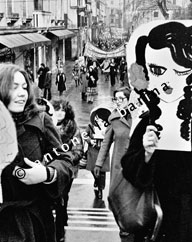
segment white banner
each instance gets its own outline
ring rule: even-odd
[[[117,48],[117,49],[110,51],[105,51],[98,48],[89,42],[87,42],[85,48],[84,56],[90,57],[93,58],[98,58],[96,59],[103,58],[112,58],[121,57],[126,55],[126,52],[124,44]]]

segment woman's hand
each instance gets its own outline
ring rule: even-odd
[[[101,167],[97,166],[95,166],[94,169],[94,174],[96,177],[97,179],[100,175]]]
[[[151,125],[147,126],[146,131],[143,137],[143,144],[145,151],[145,162],[148,163],[158,144],[158,138],[156,134],[157,130],[158,129],[154,126]]]
[[[40,163],[33,162],[28,159],[29,158],[24,158],[25,163],[32,168],[29,168],[25,169],[18,166],[15,167],[13,173],[13,175],[17,177],[22,182],[28,185],[36,184],[44,182],[47,180],[47,174],[46,167],[39,162]]]

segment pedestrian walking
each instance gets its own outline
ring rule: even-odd
[[[62,68],[61,67],[58,71],[57,75],[56,76],[56,80],[55,84],[58,86],[59,96],[62,96],[64,90],[65,92],[66,88],[66,83],[65,85],[66,81],[66,76]]]
[[[87,73],[87,68],[84,66],[82,66],[81,69],[81,84],[82,82],[81,91],[81,97],[83,101],[86,101],[87,99],[87,88],[88,84]]]
[[[42,91],[44,87],[44,85],[46,72],[45,65],[44,63],[41,63],[40,67],[37,72],[38,76],[38,86]]]
[[[118,174],[121,173],[121,159],[126,152],[128,148],[129,142],[129,137],[132,120],[131,121],[131,116],[128,110],[128,103],[130,94],[130,90],[126,87],[122,87],[114,91],[113,97],[113,101],[116,107],[109,117],[109,125],[106,130],[104,138],[95,164],[94,173],[96,177],[99,177],[101,169],[105,164],[106,158],[109,152],[112,143],[114,143],[113,151],[112,155],[111,166],[110,173],[111,171],[109,193],[116,184],[118,180]],[[124,240],[125,237],[130,235],[126,231],[122,231],[120,227],[120,236],[122,242],[131,242],[128,240]]]
[[[115,84],[115,80],[117,73],[117,68],[114,58],[112,58],[109,65],[103,70],[105,70],[109,69],[111,84],[111,86],[114,86]]]
[[[46,100],[51,100],[52,95],[51,94],[52,78],[52,73],[50,69],[48,68],[50,67],[45,67],[46,71],[45,81],[44,86],[44,98],[48,99]]]
[[[103,195],[103,191],[105,187],[106,177],[106,172],[110,172],[110,167],[109,152],[108,152],[104,165],[100,171],[100,173],[98,177],[95,176],[94,172],[95,164],[103,139],[104,139],[105,131],[108,125],[108,118],[111,113],[109,109],[100,106],[95,108],[91,111],[90,118],[90,122],[86,130],[85,143],[86,141],[88,145],[87,152],[87,162],[86,169],[90,171],[91,171],[92,174],[94,178],[94,186],[96,198],[101,199],[102,199]]]
[[[110,63],[110,60],[108,58],[104,59],[105,60],[101,63],[100,67],[102,68],[102,73],[103,73],[105,77],[105,81],[108,81],[109,79],[109,75],[110,69],[108,67]]]
[[[92,94],[96,95],[98,94],[97,87],[97,83],[99,79],[99,75],[98,77],[99,73],[98,70],[99,66],[98,62],[95,60],[94,59],[93,63],[92,67],[93,65],[93,70],[95,74],[95,86],[96,84],[95,89],[95,93]]]
[[[125,84],[124,79],[125,81],[125,76],[127,71],[125,58],[123,56],[120,62],[119,68],[120,82],[121,86],[124,86]]]
[[[87,92],[87,102],[91,104],[93,103],[95,92],[96,94],[96,81],[97,77],[93,67],[94,66],[90,66],[88,71],[87,74],[88,83]]]
[[[0,99],[5,105],[11,114],[14,121],[17,133],[18,153],[13,162],[2,171],[1,181],[3,194],[3,201],[0,212],[0,241],[11,241],[18,242],[22,241],[39,242],[55,242],[55,232],[54,219],[51,206],[54,200],[58,196],[66,189],[71,180],[71,175],[72,169],[69,168],[72,166],[70,155],[62,150],[62,145],[60,137],[55,128],[50,117],[45,113],[41,113],[38,109],[34,100],[34,96],[32,90],[31,85],[26,72],[17,65],[9,64],[0,64]],[[50,154],[50,158],[48,161],[45,154]],[[57,154],[52,151],[56,149]]]
[[[67,151],[71,154],[71,158],[73,163],[73,175],[68,188],[57,201],[55,207],[56,213],[56,217],[55,221],[57,242],[64,241],[64,236],[65,232],[64,227],[68,225],[68,219],[67,208],[68,204],[69,194],[73,181],[73,179],[77,177],[80,159],[83,157],[83,142],[80,131],[75,120],[75,114],[72,107],[69,102],[63,99],[53,99],[52,102],[57,120],[57,124],[56,126],[60,134],[62,141],[63,145],[65,146]]]
[[[28,65],[27,64],[26,68],[25,68],[28,75],[28,78],[32,85],[33,83],[34,85],[34,76],[30,66]]]
[[[189,101],[192,95],[191,86],[191,75],[192,71],[191,48],[192,43],[191,30],[191,26],[187,27],[183,24],[178,22],[166,22],[152,28],[147,36],[143,35],[138,38],[136,43],[136,63],[145,73],[147,80],[143,79],[143,81],[149,89],[144,90],[145,94],[149,93],[145,102],[148,106],[150,112],[146,113],[135,128],[131,137],[129,149],[122,160],[123,174],[125,178],[142,191],[152,186],[156,189],[163,213],[163,219],[158,236],[156,241],[173,242],[187,242],[192,241],[192,191],[191,186],[192,182],[191,149],[191,120],[192,107]],[[154,92],[148,90],[158,90],[158,95]],[[135,239],[140,236],[140,232],[138,232]],[[183,141],[185,145],[178,147]],[[144,238],[148,231],[145,231]],[[167,140],[172,142],[162,142]],[[139,241],[144,241],[141,237]],[[135,88],[134,80],[132,82]],[[139,92],[140,86],[137,87]],[[170,131],[167,134],[166,130]],[[142,94],[142,88],[140,93]]]
[[[78,60],[77,61],[76,59],[75,64],[72,71],[72,75],[75,82],[76,87],[79,86],[80,82],[80,70]]]

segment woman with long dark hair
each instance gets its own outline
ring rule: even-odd
[[[0,241],[10,241],[51,242],[55,241],[55,234],[54,219],[52,213],[52,205],[55,199],[66,189],[71,180],[72,168],[70,155],[62,150],[62,145],[60,137],[55,128],[50,117],[45,113],[41,113],[37,107],[32,90],[31,85],[26,72],[17,65],[9,64],[0,64],[0,99],[4,104],[11,114],[16,126],[18,146],[19,153],[12,163],[6,167],[2,172],[1,180],[2,184],[3,200],[0,211]]]
[[[52,102],[55,111],[55,115],[57,119],[57,124],[56,126],[58,130],[62,140],[63,145],[68,153],[70,154],[73,165],[73,175],[67,190],[64,191],[62,195],[58,200],[56,204],[56,222],[55,220],[56,226],[56,234],[57,242],[64,241],[64,233],[65,235],[64,226],[68,226],[68,219],[67,208],[68,204],[69,194],[73,181],[73,179],[77,177],[80,159],[83,157],[83,142],[80,131],[77,124],[75,120],[75,114],[73,108],[69,102],[63,99],[53,99]]]

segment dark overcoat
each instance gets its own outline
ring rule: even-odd
[[[161,150],[155,150],[149,162],[145,163],[145,151],[143,145],[143,134],[145,133],[147,125],[149,125],[149,120],[147,117],[142,119],[135,129],[130,141],[130,145],[128,151],[122,160],[123,175],[138,188],[142,189],[149,186],[153,183],[159,197],[163,213],[163,221],[158,241],[165,242],[187,242],[192,241],[192,152]]]
[[[36,116],[17,128],[17,132],[19,149],[19,153],[15,160],[3,170],[2,175],[3,203],[0,207],[0,241],[13,242],[55,242],[54,221],[52,213],[52,203],[67,187],[71,179],[71,156],[61,150],[61,141],[59,135],[53,125],[51,118],[46,113],[44,119],[44,125],[38,113]],[[50,184],[41,183],[34,185],[26,185],[19,180],[19,179],[12,175],[15,166],[17,165],[24,168],[28,167],[24,164],[23,157],[27,157],[30,161],[43,160],[44,153],[49,153],[53,159],[51,159],[49,165],[53,167],[57,170],[57,181]],[[53,152],[53,148],[57,149],[58,153]]]
[[[87,157],[87,162],[86,169],[90,171],[93,171],[95,166],[96,161],[99,153],[100,148],[102,144],[103,139],[95,139],[93,131],[94,131],[94,127],[91,123],[90,126],[88,126],[86,130],[86,134],[87,136],[85,140],[88,144]],[[106,157],[106,158],[106,159],[102,167],[101,171],[106,172],[110,171],[110,166],[109,151]],[[96,145],[94,146],[91,145],[91,140],[95,140]],[[90,128],[91,127],[93,128]]]
[[[110,188],[108,189],[113,189],[113,188],[116,184],[119,172],[121,172],[121,160],[122,156],[126,153],[129,143],[129,137],[131,125],[131,117],[129,114],[127,120],[125,117],[121,117],[118,111],[116,110],[115,109],[109,117],[109,122],[110,124],[107,129],[105,135],[104,139],[97,158],[96,165],[100,166],[101,167],[103,166],[108,153],[113,142],[114,142],[113,150],[112,154],[110,180]]]
[[[56,85],[58,85],[58,91],[61,92],[65,91],[66,89],[66,83],[65,85],[66,81],[66,77],[64,73],[60,74],[58,73],[56,77]]]

